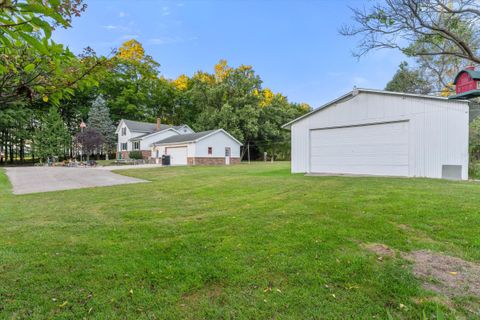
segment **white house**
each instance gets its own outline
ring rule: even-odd
[[[205,165],[236,164],[240,163],[240,148],[242,144],[236,139],[223,129],[217,129],[208,131],[178,135],[171,135],[152,144],[151,151],[152,156],[160,163],[162,155],[170,155],[170,164],[175,165]]]
[[[450,100],[445,98],[421,95],[362,89],[356,89],[284,125],[291,130],[292,165],[291,171],[295,173],[316,173],[357,174],[460,179],[468,179],[469,106],[466,100]]]
[[[145,159],[151,157],[151,144],[155,142],[174,135],[178,135],[191,133],[195,132],[187,125],[173,126],[162,124],[158,118],[156,123],[149,123],[122,119],[118,125],[116,130],[117,138],[117,159],[123,159],[128,158],[129,151],[141,151]]]

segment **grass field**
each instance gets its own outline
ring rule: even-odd
[[[428,249],[476,262],[480,262],[480,184],[423,179],[312,177],[290,174],[288,163],[213,167],[184,167],[121,171],[127,175],[149,180],[149,183],[16,196],[11,195],[9,181],[0,168],[0,318],[59,319],[319,319],[375,318],[432,319],[439,316],[472,318],[479,317],[479,297],[441,297],[422,288],[421,282],[412,275],[410,263],[399,256],[381,259],[364,248],[365,243],[382,243],[399,252]]]

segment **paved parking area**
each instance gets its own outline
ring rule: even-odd
[[[43,192],[73,189],[95,187],[107,186],[145,182],[146,180],[128,177],[114,173],[109,170],[98,170],[101,168],[76,168],[54,167],[12,167],[6,169],[6,173],[9,178],[12,185],[14,194],[23,194]]]

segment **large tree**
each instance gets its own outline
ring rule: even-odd
[[[96,84],[95,76],[91,76],[95,69],[104,63],[105,58],[97,58],[94,51],[88,50],[78,58],[60,44],[48,44],[49,54],[33,53],[28,47],[20,42],[11,47],[0,47],[0,109],[19,102],[32,103],[38,100],[53,103],[58,105],[61,99],[71,98],[75,89]]]
[[[472,161],[476,161],[480,160],[480,117],[478,117],[470,123],[470,136],[469,140],[470,148],[470,153],[471,159]]]
[[[255,72],[251,66],[242,65],[236,68],[229,66],[225,60],[221,60],[214,68],[214,74],[199,71],[191,78],[182,75],[174,81],[177,97],[181,97],[177,102],[176,113],[184,115],[183,119],[187,121],[197,130],[206,130],[218,128],[223,128],[232,134],[244,144],[243,154],[247,151],[246,147],[251,146],[251,154],[253,158],[258,158],[264,150],[276,154],[283,158],[288,158],[289,132],[281,129],[281,125],[309,111],[310,107],[304,104],[300,105],[290,103],[283,95],[273,93],[270,89],[262,87],[262,80]]]
[[[112,117],[116,121],[125,118],[135,120],[147,120],[154,117],[152,113],[161,101],[157,96],[163,93],[160,82],[158,69],[159,65],[151,56],[145,54],[143,47],[137,40],[129,40],[122,44],[117,53],[110,61],[111,67],[101,80],[100,92],[103,94],[108,103]]]
[[[55,107],[51,107],[48,112],[40,120],[40,124],[36,130],[33,142],[35,153],[40,159],[45,160],[51,159],[53,157],[60,157],[65,155],[68,147],[69,147],[71,138],[63,121],[60,115]]]
[[[86,4],[81,0],[1,0],[0,5],[0,47],[9,48],[17,45],[18,41],[28,44],[30,51],[40,54],[49,55],[51,42],[49,42],[53,29],[60,26],[66,28],[71,27],[71,21],[73,16],[79,16],[86,8]]]
[[[356,54],[360,56],[372,50],[382,48],[395,48],[410,56],[452,56],[476,63],[480,63],[480,53],[479,49],[480,37],[480,31],[478,23],[480,16],[480,3],[476,0],[385,0],[375,2],[372,6],[362,9],[353,9],[355,25],[351,26],[345,26],[341,29],[341,33],[348,36],[362,36]]]
[[[79,58],[62,45],[56,43],[50,39],[52,30],[57,27],[69,28],[72,17],[80,15],[86,7],[82,0],[2,0],[0,4],[0,108],[8,107],[9,104],[16,103],[23,101],[31,102],[36,99],[58,103],[64,97],[72,94],[72,90],[86,82],[95,81],[87,77],[104,59],[98,60],[90,48]]]
[[[105,152],[107,160],[108,160],[108,154],[115,145],[116,141],[115,131],[115,127],[110,117],[110,113],[105,101],[102,96],[98,96],[94,101],[90,110],[88,114],[88,123],[89,127],[93,129],[102,135],[104,139],[104,144],[101,148],[101,152]]]
[[[421,70],[417,69],[410,69],[407,62],[402,62],[399,66],[398,70],[393,77],[387,84],[385,88],[386,91],[402,92],[420,94],[428,94],[432,92],[432,87],[429,81],[422,76]]]

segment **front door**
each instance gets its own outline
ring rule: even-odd
[[[230,147],[226,147],[225,150],[225,164],[228,165],[230,164],[231,150],[231,148]]]

